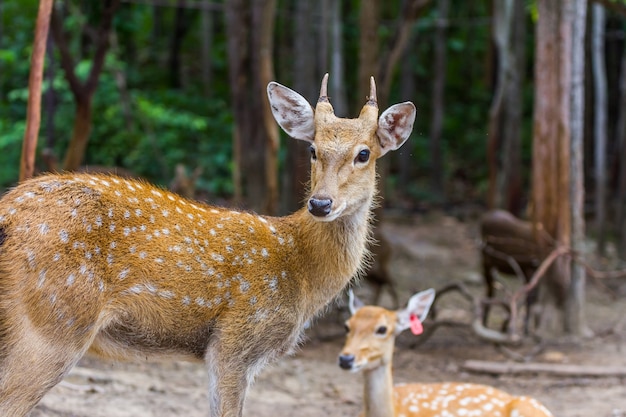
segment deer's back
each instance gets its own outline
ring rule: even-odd
[[[292,272],[284,261],[294,249],[293,236],[269,218],[195,203],[144,183],[107,176],[79,175],[55,175],[28,181],[8,193],[0,202],[0,289],[4,295],[0,307],[3,311],[20,308],[34,327],[60,335],[87,335],[96,327],[102,330],[93,349],[103,355],[116,356],[115,351],[126,346],[157,354],[178,352],[188,356],[201,357],[212,333],[223,330],[221,322],[240,322],[250,326],[264,324],[274,315],[284,322],[297,316],[286,310],[282,299],[293,297],[296,290],[290,283]]]

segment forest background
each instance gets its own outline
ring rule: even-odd
[[[407,213],[438,208],[457,211],[459,207],[502,207],[521,217],[530,217],[529,206],[558,241],[570,242],[569,227],[564,238],[556,220],[565,208],[543,211],[543,205],[557,207],[564,194],[551,188],[551,178],[561,178],[560,159],[551,159],[564,131],[581,138],[581,165],[573,162],[566,176],[580,177],[584,197],[580,210],[590,224],[586,233],[597,238],[600,254],[614,240],[622,259],[626,258],[626,60],[624,45],[626,3],[620,0],[500,1],[469,2],[446,0],[361,1],[249,0],[130,0],[78,1],[54,1],[47,46],[40,131],[36,159],[37,171],[90,169],[139,176],[200,199],[250,208],[269,214],[285,214],[300,206],[308,171],[307,146],[285,138],[271,118],[265,94],[266,83],[274,79],[297,90],[314,103],[323,73],[330,72],[330,94],[337,116],[354,116],[364,100],[370,74],[377,79],[380,108],[408,99],[417,105],[418,115],[412,138],[380,168],[384,208]],[[0,1],[0,188],[16,184],[25,129],[34,29],[39,1]],[[554,73],[566,82],[580,80],[581,106],[565,116],[554,113],[565,90],[547,88]],[[550,48],[565,52],[557,59],[548,60]]]

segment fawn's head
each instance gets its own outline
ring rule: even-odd
[[[372,76],[369,97],[357,119],[337,118],[327,95],[328,73],[322,81],[319,100],[314,110],[304,97],[294,91],[275,82],[269,84],[267,90],[272,111],[276,120],[286,133],[296,139],[304,140],[310,143],[311,161],[311,179],[308,210],[319,221],[331,221],[343,215],[349,215],[365,208],[369,209],[369,204],[375,195],[375,160],[391,150],[398,149],[408,138],[412,130],[416,112],[415,107],[411,102],[400,103],[390,107],[379,118],[375,83]]]
[[[391,311],[377,306],[366,306],[350,291],[349,307],[352,315],[346,322],[347,338],[346,342],[339,357],[339,367],[355,372],[365,370],[371,370],[391,363],[393,354],[395,339],[398,334],[410,327],[415,334],[421,333],[421,323],[426,317],[435,298],[435,292],[432,288],[413,295],[410,299],[406,308],[395,311]]]

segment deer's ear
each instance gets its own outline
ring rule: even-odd
[[[379,118],[377,134],[382,151],[381,156],[392,150],[396,150],[408,139],[411,134],[416,115],[416,110],[414,104],[410,102],[403,102],[405,103],[396,104],[387,109]]]
[[[399,333],[410,327],[412,315],[416,316],[421,323],[425,320],[432,305],[435,299],[435,290],[431,288],[413,295],[410,299],[406,308],[396,312],[397,318],[396,333]]]
[[[313,109],[306,99],[296,92],[287,87],[275,82],[270,82],[267,87],[267,93],[272,113],[276,121],[287,134],[293,138],[313,142],[315,134],[314,115]]]
[[[349,308],[351,315],[354,315],[357,310],[364,306],[364,304],[354,293],[352,289],[349,289],[348,296],[349,294]]]

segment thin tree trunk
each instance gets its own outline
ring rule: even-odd
[[[265,86],[274,79],[273,54],[273,34],[276,0],[255,0],[256,24],[258,31],[259,77],[259,89],[256,94],[261,100],[262,119],[267,141],[265,147],[266,188],[264,210],[267,214],[277,215],[279,206],[278,175],[279,131],[273,117],[269,103],[266,97]]]
[[[617,218],[616,222],[619,235],[618,252],[621,259],[626,261],[626,50],[622,50],[620,82],[620,100],[616,130],[616,134],[618,146],[619,162],[619,167],[617,205],[616,211],[617,213]]]
[[[306,1],[298,1],[295,5],[293,24],[292,28],[293,34],[293,89],[299,92],[311,103],[315,103],[318,97],[318,82],[317,75],[328,69],[317,71],[320,56],[310,52],[316,50],[316,38],[321,45],[324,35],[320,32],[323,25],[321,21],[321,10],[317,9],[322,6],[322,1],[316,4]],[[287,157],[285,162],[286,166],[283,177],[283,211],[292,212],[301,207],[305,185],[308,180],[309,166],[309,152],[307,152],[308,145],[305,141],[295,140],[286,140]]]
[[[502,207],[502,197],[499,192],[498,184],[500,167],[499,156],[503,140],[502,117],[505,88],[510,65],[509,52],[509,43],[513,12],[513,0],[506,0],[493,3],[493,42],[495,46],[495,53],[497,58],[494,94],[489,112],[487,152],[487,160],[489,175],[489,184],[487,202],[489,208]]]
[[[341,13],[341,1],[336,1],[332,2],[331,13],[331,66],[330,89],[333,100],[333,108],[337,117],[350,117],[347,101],[345,83],[343,52],[343,37],[341,32],[343,25]]]
[[[594,84],[594,110],[595,176],[595,223],[597,235],[598,253],[603,256],[606,251],[606,156],[607,128],[607,105],[608,107],[604,46],[605,13],[602,5],[595,3],[592,7],[592,64]]]
[[[573,22],[572,29],[572,70],[570,103],[571,143],[570,164],[571,168],[570,189],[572,229],[571,240],[572,248],[579,253],[584,253],[585,233],[584,202],[584,163],[583,159],[584,141],[584,100],[585,50],[585,39],[587,0],[573,0],[570,4]],[[583,265],[574,261],[571,266],[571,281],[565,313],[565,328],[570,334],[580,335],[589,334],[586,322],[585,311],[585,292],[586,272]]]
[[[432,114],[430,134],[430,178],[431,192],[440,202],[443,198],[444,180],[444,174],[442,150],[442,138],[443,122],[445,111],[444,104],[447,62],[447,53],[446,49],[447,41],[447,23],[449,4],[449,0],[437,0],[437,21],[434,39],[434,47],[432,99]]]
[[[503,126],[507,126],[503,131],[505,139],[502,147],[504,162],[502,166],[504,187],[502,191],[503,201],[503,207],[515,215],[520,216],[523,208],[522,195],[522,159],[521,152],[523,109],[523,94],[524,76],[526,65],[525,53],[526,43],[526,33],[525,4],[524,0],[514,0],[512,23],[510,38],[510,60],[509,71],[505,88],[504,113],[504,119]]]
[[[34,42],[31,60],[31,68],[29,80],[29,94],[27,108],[27,114],[26,127],[23,144],[19,179],[22,181],[33,176],[35,165],[35,156],[40,126],[41,116],[41,93],[47,41],[49,29],[51,12],[53,5],[53,0],[40,0],[34,36]]]
[[[92,104],[92,99],[98,84],[98,80],[104,66],[106,55],[110,45],[109,38],[112,28],[112,22],[120,0],[109,0],[104,2],[102,15],[95,42],[95,49],[92,66],[86,80],[81,82],[75,72],[75,65],[63,32],[62,23],[56,12],[52,11],[50,22],[53,36],[60,53],[60,64],[63,70],[76,104],[76,109],[73,133],[66,154],[63,169],[69,171],[75,171],[82,163],[91,130]]]

